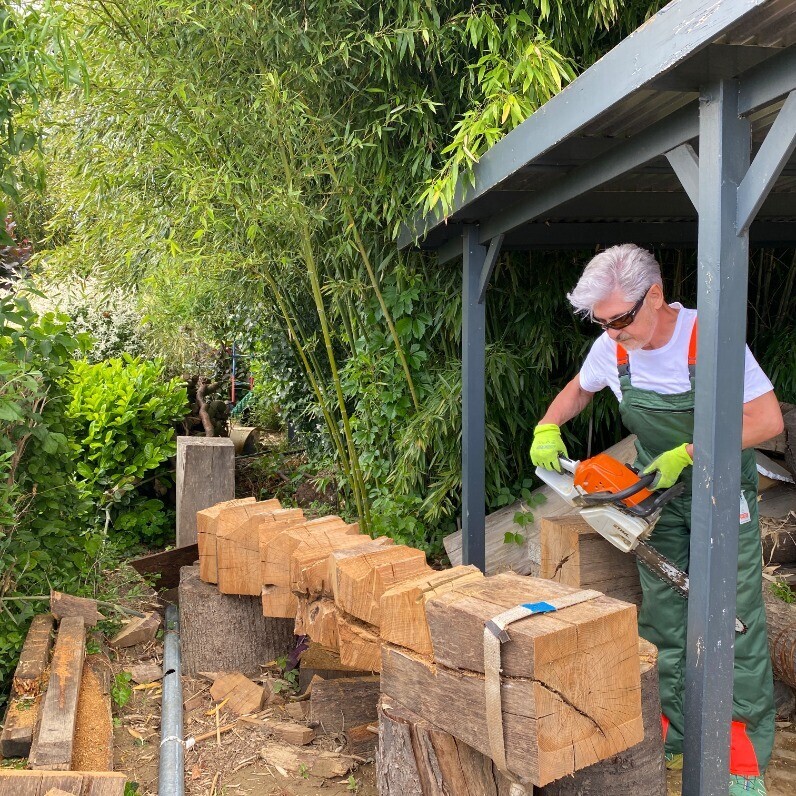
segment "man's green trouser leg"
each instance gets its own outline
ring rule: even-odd
[[[744,724],[755,753],[760,772],[765,770],[773,748],[774,720],[773,685],[762,595],[761,551],[756,493],[745,491],[751,519],[739,527],[738,585],[736,614],[749,628],[746,634],[735,636],[733,719]],[[643,605],[639,614],[639,628],[642,636],[659,648],[658,662],[662,711],[669,721],[666,742],[666,752],[683,753],[683,699],[688,603],[639,564],[639,570],[643,592]],[[690,537],[691,503],[690,496],[684,496],[671,502],[665,509],[648,542],[684,571],[688,571]],[[731,765],[743,754],[736,751],[734,726]]]

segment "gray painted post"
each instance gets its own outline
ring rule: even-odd
[[[231,439],[224,437],[209,437],[183,436],[177,438],[176,488],[177,495],[176,518],[176,546],[181,547],[197,543],[196,512],[220,502],[235,498],[234,445]]]
[[[478,226],[466,225],[463,229],[462,363],[462,563],[474,565],[485,571],[485,303],[479,303],[480,278],[486,257],[486,248],[478,243]]]
[[[699,275],[698,298],[699,319],[695,414],[693,492],[685,699],[685,726],[683,796],[717,796],[728,791],[729,733],[732,714],[734,623],[736,599],[741,437],[748,267],[748,234],[736,235],[737,189],[749,166],[751,142],[750,123],[738,115],[738,84],[734,81],[719,81],[704,88],[701,96],[698,259]]]

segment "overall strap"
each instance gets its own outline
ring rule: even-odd
[[[695,318],[690,337],[688,353],[688,371],[692,389],[694,388],[697,350],[697,327],[698,319]]]

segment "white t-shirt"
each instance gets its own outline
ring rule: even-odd
[[[640,349],[629,352],[631,379],[633,386],[663,394],[674,394],[684,392],[690,389],[688,366],[688,350],[692,328],[697,314],[696,310],[683,308],[681,304],[674,302],[670,306],[679,311],[674,332],[667,344],[657,349]],[[618,400],[622,400],[617,370],[616,353],[617,343],[604,333],[593,343],[579,374],[581,388],[589,392],[597,392],[607,386],[611,388]],[[772,390],[773,385],[762,370],[747,345],[745,352],[744,404]]]

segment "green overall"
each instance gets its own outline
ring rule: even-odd
[[[748,627],[747,633],[735,637],[733,716],[731,731],[730,773],[748,776],[762,774],[770,758],[774,737],[773,684],[762,594],[762,560],[757,503],[758,482],[754,451],[750,449],[742,452],[742,490],[749,512],[739,531],[737,605],[736,614]],[[667,753],[681,753],[683,742],[683,703],[687,610],[687,602],[639,564],[643,601],[639,616],[640,635],[657,646],[661,701]],[[691,387],[687,392],[665,395],[632,386],[629,363],[621,365],[617,356],[622,398],[619,408],[624,425],[637,436],[637,465],[644,467],[660,454],[693,439],[694,369],[690,364]],[[648,541],[654,547],[684,571],[688,572],[691,519],[691,488],[692,468],[688,466],[680,477],[686,486],[684,493],[665,507]]]

